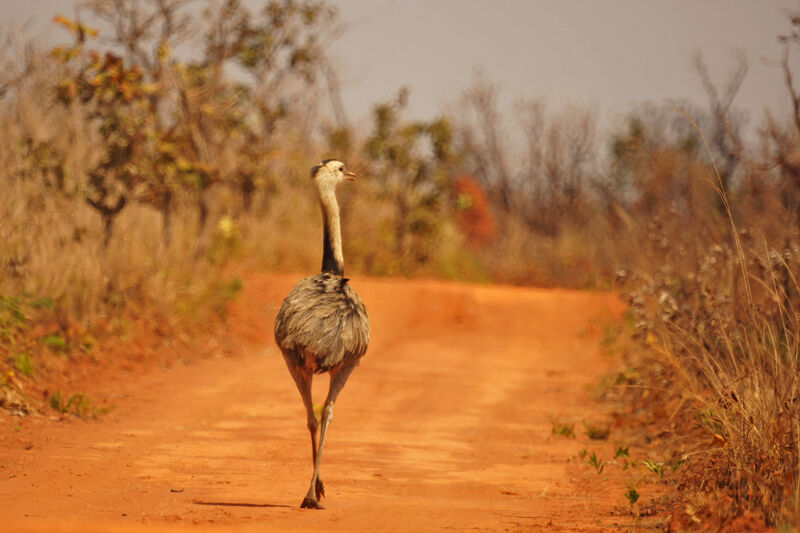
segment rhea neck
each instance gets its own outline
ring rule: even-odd
[[[342,249],[340,220],[338,203],[336,199],[334,186],[330,184],[319,186],[319,194],[323,217],[323,251],[322,272],[328,272],[338,276],[343,276],[343,268],[344,263]]]

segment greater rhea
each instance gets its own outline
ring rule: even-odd
[[[311,176],[316,186],[323,214],[323,256],[321,273],[302,279],[297,283],[283,302],[275,322],[275,339],[283,354],[284,359],[301,395],[307,414],[307,423],[311,438],[314,469],[309,489],[300,507],[322,509],[319,499],[324,496],[324,486],[319,474],[319,470],[326,433],[333,416],[334,403],[351,373],[367,350],[370,334],[370,326],[365,306],[344,277],[339,209],[335,193],[336,186],[341,182],[354,180],[355,175],[345,169],[344,163],[329,158],[311,169]],[[317,421],[312,400],[312,375],[328,371],[330,378],[329,391],[322,410],[321,423]],[[320,439],[317,445],[317,429]]]

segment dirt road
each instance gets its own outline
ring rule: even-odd
[[[337,402],[321,469],[327,492],[324,511],[299,510],[312,469],[304,408],[271,337],[273,315],[297,276],[253,276],[245,280],[246,292],[231,314],[233,337],[252,344],[238,356],[201,358],[189,365],[160,369],[107,383],[92,394],[112,399],[117,409],[97,421],[0,418],[0,531],[121,531],[197,529],[279,531],[393,531],[468,530],[511,531],[548,530],[586,531],[614,529],[613,506],[625,501],[606,492],[602,481],[583,477],[576,462],[567,462],[587,442],[552,435],[552,417],[582,421],[598,412],[586,391],[612,363],[597,350],[604,325],[620,314],[621,306],[611,295],[552,290],[473,286],[436,282],[354,279],[350,282],[368,305],[373,328],[372,345]],[[315,383],[315,400],[321,403],[328,382],[325,375]]]

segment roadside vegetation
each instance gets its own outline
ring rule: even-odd
[[[620,357],[622,370],[603,394],[623,402],[629,431],[658,435],[660,462],[640,462],[651,471],[677,464],[665,479],[681,491],[674,515],[688,527],[727,523],[748,512],[775,526],[800,523],[800,140],[800,90],[795,86],[800,19],[788,19],[781,62],[793,115],[745,117],[733,103],[748,70],[745,57],[733,56],[730,76],[714,81],[699,54],[694,66],[709,99],[705,108],[678,101],[641,105],[601,132],[592,109],[573,107],[554,109],[536,98],[517,102],[509,125],[496,86],[479,74],[446,115],[411,121],[403,113],[412,94],[405,88],[377,103],[367,124],[352,125],[340,103],[336,74],[325,48],[341,31],[333,4],[309,0],[272,1],[253,12],[236,0],[89,0],[77,19],[55,16],[64,44],[49,49],[9,27],[0,50],[0,305],[0,406],[21,415],[38,408],[85,415],[100,412],[83,393],[52,387],[52,377],[82,357],[104,364],[101,346],[128,342],[144,329],[168,341],[188,331],[224,322],[227,304],[242,289],[241,273],[249,268],[310,272],[319,264],[319,209],[309,191],[308,168],[324,157],[342,158],[358,175],[357,185],[340,190],[347,271],[380,276],[435,276],[466,281],[618,289],[630,305],[626,325],[606,336],[607,347]],[[625,492],[632,509],[642,495],[633,484]],[[574,425],[560,424],[553,433],[574,435]],[[606,463],[589,453],[599,474]]]

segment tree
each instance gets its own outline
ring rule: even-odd
[[[513,210],[513,186],[511,180],[511,174],[508,168],[508,154],[505,148],[507,144],[500,112],[498,108],[498,89],[479,74],[473,84],[464,94],[462,104],[466,109],[466,119],[460,130],[462,147],[461,151],[467,155],[468,163],[475,168],[474,174],[479,178],[490,195],[494,204],[507,213]]]
[[[413,251],[412,261],[421,263],[427,259],[438,229],[440,203],[448,184],[448,175],[444,168],[451,156],[452,129],[448,120],[441,118],[428,122],[403,122],[402,113],[407,103],[408,90],[402,89],[395,100],[376,106],[373,112],[373,131],[363,147],[371,166],[370,174],[374,176],[379,195],[389,200],[395,211],[393,225],[393,243],[397,257],[406,258]]]
[[[147,131],[151,127],[146,95],[154,89],[145,83],[140,68],[126,66],[122,58],[109,52],[103,56],[97,52],[85,53],[84,45],[88,36],[96,35],[96,29],[62,18],[56,20],[73,32],[74,42],[71,46],[55,48],[52,54],[65,62],[78,61],[78,67],[58,85],[58,99],[66,106],[83,105],[88,119],[93,125],[100,138],[101,155],[98,162],[89,169],[89,178],[86,190],[86,202],[100,214],[104,230],[104,247],[108,247],[112,236],[113,224],[127,203],[127,197],[147,175],[146,156]]]
[[[89,108],[105,144],[117,146],[103,157],[103,164],[92,171],[89,183],[95,194],[91,205],[102,206],[103,220],[114,220],[126,203],[115,203],[121,193],[153,206],[162,215],[164,244],[170,242],[172,214],[176,201],[188,201],[196,207],[198,224],[197,244],[201,245],[210,214],[208,193],[217,183],[240,191],[243,209],[248,209],[263,173],[277,126],[298,108],[297,90],[321,85],[327,61],[323,45],[339,31],[335,10],[324,3],[311,0],[268,1],[258,13],[252,12],[239,0],[89,0],[80,13],[97,19],[110,35],[105,41],[112,48],[103,64],[85,50],[85,41],[98,33],[79,23],[61,19],[76,37],[73,46],[59,49],[63,61],[76,64],[75,79],[65,82],[65,103],[77,98]],[[182,60],[172,50],[191,40],[202,44],[202,56]],[[108,87],[96,87],[97,83],[115,83],[120,74],[125,77],[121,98],[109,99],[103,96]],[[228,75],[235,67],[240,74],[236,80]]]

